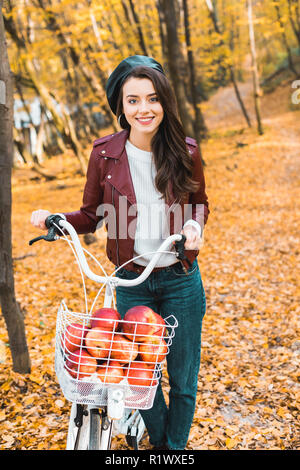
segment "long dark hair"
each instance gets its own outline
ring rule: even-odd
[[[174,92],[166,76],[160,72],[149,67],[141,66],[137,66],[131,71],[130,75],[126,78],[121,87],[117,103],[117,116],[122,115],[120,122],[120,126],[124,129],[130,130],[130,126],[123,114],[123,108],[122,104],[123,96],[123,84],[130,78],[147,78],[151,80],[159,100],[164,112],[164,116],[157,132],[152,139],[151,144],[151,148],[157,173],[155,180],[155,185],[157,189],[163,196],[168,203],[171,199],[173,194],[174,198],[179,202],[185,200],[188,193],[195,192],[198,188],[198,183],[192,179],[193,163],[192,158],[187,149],[184,130],[179,118],[176,99]]]

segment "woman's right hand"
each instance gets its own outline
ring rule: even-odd
[[[38,209],[40,210],[33,211],[31,217],[31,221],[32,225],[43,230],[48,230],[45,224],[45,221],[48,216],[52,213],[47,210]]]

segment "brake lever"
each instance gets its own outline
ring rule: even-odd
[[[51,214],[53,215],[48,216],[45,221],[45,224],[48,229],[48,231],[47,235],[42,235],[33,239],[29,241],[29,245],[31,245],[36,242],[40,240],[44,240],[50,242],[55,241],[59,238],[58,234],[58,230],[53,224],[59,225],[59,220],[63,219],[60,215],[56,214]]]
[[[182,234],[182,239],[179,241],[175,241],[175,243],[176,257],[181,261],[185,260],[185,262],[186,260],[191,268],[192,264],[191,261],[187,258],[184,252],[185,250],[184,245],[186,240],[186,236]],[[186,272],[186,269],[185,270]]]
[[[57,240],[59,238],[56,233],[55,227],[50,227],[48,231],[47,235],[43,235],[35,238],[29,241],[29,245],[31,245],[36,242],[43,239],[44,240],[50,242]]]

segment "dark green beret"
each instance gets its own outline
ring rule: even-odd
[[[127,58],[122,61],[111,74],[108,79],[106,86],[106,93],[109,104],[112,111],[116,116],[116,111],[117,101],[121,85],[126,78],[135,67],[140,66],[145,66],[150,67],[157,70],[162,73],[164,73],[162,66],[158,62],[152,58],[147,56],[139,55],[135,55]]]

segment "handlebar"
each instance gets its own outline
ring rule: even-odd
[[[130,286],[134,286],[143,282],[150,274],[164,251],[169,248],[175,241],[175,249],[174,256],[181,260],[183,259],[187,259],[184,254],[184,244],[187,238],[182,234],[178,234],[170,235],[161,245],[141,274],[135,279],[127,280],[114,277],[114,273],[110,276],[100,276],[94,273],[89,267],[77,233],[73,226],[61,216],[57,214],[52,214],[45,219],[45,224],[48,229],[48,234],[37,237],[29,241],[29,245],[31,245],[37,241],[41,240],[50,241],[54,241],[60,238],[59,234],[61,233],[59,227],[69,233],[74,245],[78,260],[82,270],[88,278],[98,283],[106,283],[109,281],[115,285]]]

